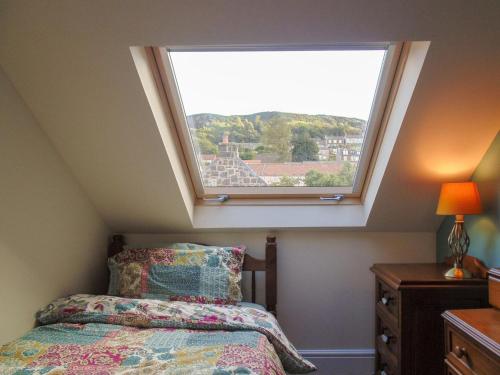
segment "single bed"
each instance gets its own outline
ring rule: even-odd
[[[265,271],[266,310],[254,304],[242,304],[228,305],[113,296],[80,294],[58,299],[40,310],[37,314],[38,326],[19,339],[0,347],[0,374],[219,374],[269,374],[302,373],[314,371],[315,366],[302,358],[285,336],[275,318],[277,293],[276,262],[276,239],[268,236],[266,244],[266,256],[262,261],[245,254],[242,270],[251,273],[251,301],[256,302],[256,272]],[[108,249],[109,256],[113,257],[124,250],[125,240],[122,235],[115,235]]]

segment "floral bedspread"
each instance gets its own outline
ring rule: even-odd
[[[291,373],[305,373],[315,370],[314,365],[302,358],[285,336],[273,315],[258,309],[240,306],[200,304],[177,301],[167,301],[86,295],[80,294],[56,300],[38,312],[37,319],[41,325],[19,339],[0,347],[0,374],[136,374],[284,374],[285,370]]]

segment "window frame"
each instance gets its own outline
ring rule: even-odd
[[[238,46],[177,46],[151,47],[155,68],[161,80],[160,84],[167,97],[167,103],[173,119],[175,129],[178,136],[183,154],[196,197],[201,200],[205,198],[225,194],[229,195],[232,199],[251,199],[261,201],[268,199],[303,199],[304,204],[319,203],[319,197],[340,194],[347,198],[359,199],[363,197],[370,177],[374,157],[377,152],[376,148],[382,136],[387,109],[391,106],[390,97],[394,95],[397,88],[397,72],[404,61],[404,42],[385,42],[377,43],[337,44],[298,46],[294,45]],[[386,54],[384,58],[376,87],[361,153],[352,187],[277,187],[273,186],[263,187],[203,187],[200,168],[198,164],[197,157],[183,108],[180,91],[176,80],[173,66],[169,53],[173,51],[260,51],[269,50],[273,51],[286,50],[358,50],[381,49],[386,49]],[[348,199],[346,203],[354,201]]]

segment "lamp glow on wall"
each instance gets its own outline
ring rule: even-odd
[[[470,240],[464,226],[464,215],[473,214],[478,214],[482,212],[482,208],[478,189],[476,183],[472,182],[462,182],[460,183],[443,183],[442,185],[436,214],[441,215],[455,215],[455,223],[451,232],[448,238],[448,244],[454,258],[454,267],[447,271],[445,276],[449,278],[471,278],[471,273],[463,268],[463,260],[468,251]]]

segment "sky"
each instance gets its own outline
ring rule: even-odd
[[[241,115],[267,111],[277,111],[308,114],[323,114],[368,119],[385,51],[379,50],[347,50],[342,51],[250,51],[170,52],[176,78],[186,115],[201,113],[212,113],[224,115]]]

